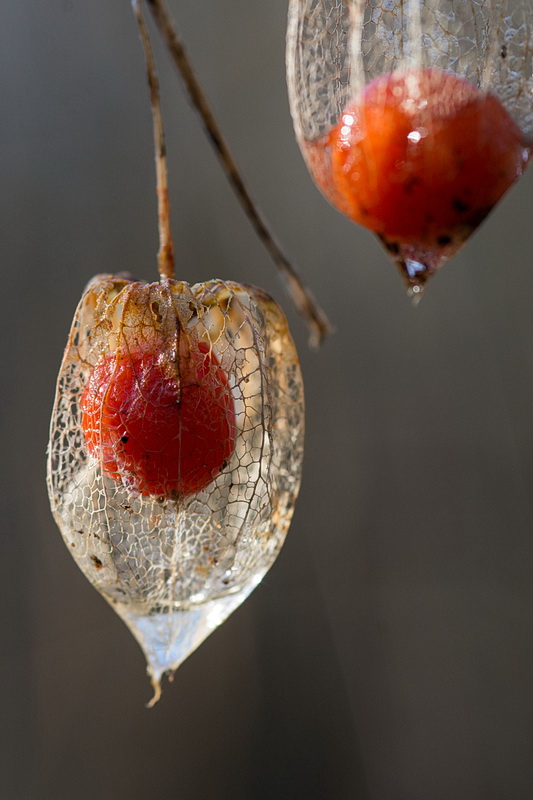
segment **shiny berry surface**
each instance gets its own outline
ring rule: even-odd
[[[347,105],[339,122],[323,143],[330,151],[331,186],[330,199],[353,220],[378,234],[393,249],[395,245],[412,245],[424,248],[455,247],[460,245],[479,224],[522,172],[527,158],[527,151],[519,128],[497,98],[480,90],[455,74],[438,69],[422,69],[388,73],[369,83],[358,98]]]
[[[81,399],[82,421],[88,452],[99,461],[104,475],[142,494],[167,498],[191,495],[203,489],[217,477],[233,453],[236,435],[234,402],[227,375],[220,365],[216,356],[205,342],[185,342],[182,335],[179,355],[174,364],[153,352],[104,356],[93,368]]]

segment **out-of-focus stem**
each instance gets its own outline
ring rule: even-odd
[[[173,244],[170,226],[170,213],[168,188],[165,139],[161,112],[159,84],[148,33],[142,13],[141,0],[132,0],[132,6],[137,21],[146,59],[146,65],[153,121],[158,205],[158,212],[160,247],[158,255],[158,266],[161,279],[168,279],[173,278],[175,273]]]
[[[248,192],[234,159],[223,137],[220,129],[201,86],[195,74],[181,38],[162,0],[146,0],[159,30],[168,48],[175,65],[185,85],[189,98],[200,117],[206,132],[218,156],[223,169],[256,233],[265,246],[284,280],[290,298],[299,313],[304,317],[311,332],[311,343],[318,346],[332,330],[328,319],[308,288],[304,284],[284,251],[272,233],[266,221]]]

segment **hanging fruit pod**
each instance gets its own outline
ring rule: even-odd
[[[530,0],[502,0],[462,2],[444,0],[290,0],[287,45],[287,63],[289,98],[298,142],[314,180],[330,202],[352,220],[375,232],[396,264],[411,294],[419,295],[428,279],[459,249],[524,170],[529,157],[533,131],[533,5]]]
[[[171,279],[149,285],[120,276],[100,275],[89,283],[77,309],[60,371],[51,425],[48,467],[48,486],[53,513],[69,551],[86,577],[125,621],[145,653],[157,700],[162,674],[174,670],[249,595],[275,560],[286,535],[300,483],[304,422],[303,389],[297,354],[282,311],[263,290],[228,282],[213,281],[193,286]]]

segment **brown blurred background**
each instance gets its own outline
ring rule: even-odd
[[[165,52],[156,41],[167,131],[178,276],[192,282],[217,277],[260,284],[284,304],[299,348],[307,387],[308,427],[304,481],[291,531],[277,564],[246,604],[183,665],[154,711],[143,707],[151,695],[140,650],[124,626],[75,567],[50,516],[45,487],[45,447],[56,374],[75,306],[86,282],[95,272],[127,270],[155,280],[157,239],[151,128],[142,52],[128,1],[28,0],[3,4],[0,29],[2,341],[1,622],[1,690],[0,797],[4,800],[312,800],[528,800],[533,796],[533,595],[533,345],[531,225],[532,173],[526,176],[457,258],[434,281],[419,308],[413,309],[377,241],[332,210],[311,183],[295,143],[287,104],[284,71],[285,0],[169,1],[211,99],[254,194],[338,330],[319,353],[308,350],[306,329],[289,307],[267,256],[244,218],[186,101]]]

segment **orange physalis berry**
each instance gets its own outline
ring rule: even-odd
[[[455,74],[437,69],[412,69],[382,75],[368,84],[359,97],[347,105],[337,125],[322,142],[330,155],[330,197],[349,218],[377,233],[393,255],[408,256],[422,267],[430,254],[445,251],[448,257],[459,248],[521,174],[527,160],[527,152],[521,131],[497,98],[480,90]]]
[[[94,367],[81,399],[82,425],[89,453],[100,461],[104,475],[144,495],[168,497],[190,495],[203,489],[217,477],[233,452],[236,434],[234,401],[226,373],[220,366],[216,356],[205,342],[186,341],[182,335],[179,357],[175,363],[166,360],[154,352],[131,354],[113,354],[103,357]]]

